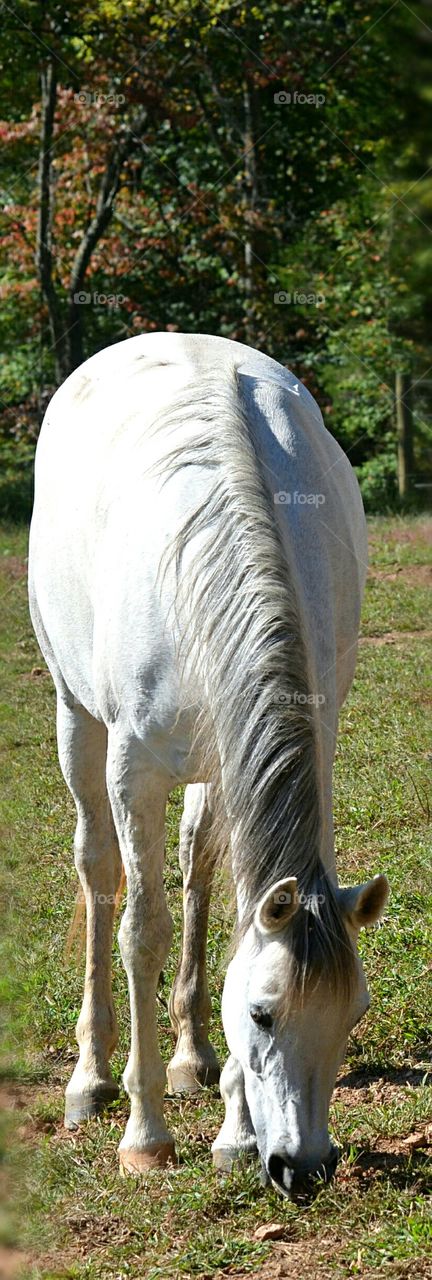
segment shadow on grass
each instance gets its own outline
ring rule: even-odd
[[[400,1085],[406,1084],[419,1087],[427,1082],[427,1077],[432,1075],[432,1068],[425,1065],[419,1067],[403,1066],[399,1068],[394,1068],[381,1063],[361,1068],[354,1068],[348,1071],[337,1080],[337,1088],[351,1087],[356,1088],[366,1087],[375,1082],[382,1081],[389,1084]]]

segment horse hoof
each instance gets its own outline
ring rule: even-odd
[[[232,1172],[233,1167],[239,1153],[235,1148],[216,1148],[212,1153],[213,1164],[216,1171],[219,1173],[223,1174]]]
[[[213,1164],[216,1171],[221,1174],[227,1174],[231,1173],[235,1164],[241,1161],[248,1160],[256,1157],[257,1153],[257,1147],[255,1145],[247,1148],[225,1147],[212,1147],[212,1154]]]
[[[152,1169],[164,1167],[168,1165],[177,1163],[174,1141],[162,1143],[154,1143],[143,1149],[119,1149],[120,1175],[124,1177],[128,1174],[140,1175]]]
[[[109,1104],[118,1099],[119,1095],[119,1087],[114,1083],[103,1085],[87,1093],[77,1094],[65,1094],[65,1111],[64,1124],[67,1129],[75,1129],[81,1124],[101,1113]]]
[[[196,1062],[173,1058],[167,1068],[167,1090],[169,1094],[199,1094],[202,1088],[217,1085],[220,1078],[220,1068],[215,1054],[209,1062],[201,1061]]]

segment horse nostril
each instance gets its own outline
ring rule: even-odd
[[[325,1181],[330,1182],[335,1173],[338,1162],[339,1155],[339,1151],[336,1146],[332,1146],[330,1155],[324,1165],[325,1173]]]
[[[332,1144],[329,1155],[311,1176],[316,1186],[317,1190],[320,1183],[328,1184],[332,1179],[336,1170],[339,1156],[339,1151],[337,1147]]]
[[[277,1154],[273,1154],[269,1157],[268,1166],[268,1173],[273,1182],[287,1195],[291,1193],[294,1176],[294,1169],[283,1156]]]
[[[338,1160],[338,1151],[337,1147],[332,1147],[328,1157],[315,1171],[300,1166],[297,1161],[285,1154],[273,1153],[268,1159],[268,1174],[277,1187],[287,1196],[294,1198],[298,1196],[307,1196],[316,1194],[319,1189],[320,1183],[329,1183],[334,1175]]]

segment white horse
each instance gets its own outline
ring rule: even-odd
[[[127,879],[127,904],[118,936],[131,994],[131,1050],[123,1081],[130,1099],[130,1116],[119,1150],[122,1169],[137,1171],[172,1160],[175,1147],[162,1115],[165,1074],[156,1039],[156,990],[173,932],[163,889],[164,813],[171,788],[187,782],[179,857],[184,875],[184,933],[182,958],[171,1001],[171,1018],[179,1040],[167,1073],[170,1091],[193,1089],[218,1078],[218,1062],[208,1039],[209,1002],[205,971],[206,929],[216,846],[229,846],[238,906],[236,947],[223,990],[223,1022],[230,1055],[220,1081],[227,1114],[212,1151],[217,1167],[227,1170],[238,1153],[258,1151],[268,1177],[284,1195],[292,1194],[316,1173],[329,1180],[338,1158],[328,1134],[329,1102],[349,1032],[369,1004],[356,944],[359,927],[379,919],[389,888],[382,874],[358,888],[338,888],[332,822],[332,774],[339,708],[352,682],[367,555],[366,529],[358,487],[348,460],[326,430],[314,399],[290,372],[263,354],[223,338],[165,333],[139,336],[98,353],[67,379],[48,407],[37,450],[35,502],[30,541],[30,597],[33,625],[58,693],[58,758],[77,807],[75,861],[87,905],[87,958],[84,997],[77,1028],[79,1060],[66,1090],[66,1122],[73,1127],[118,1095],[108,1064],[118,1036],[110,986],[113,906],[123,861]]]

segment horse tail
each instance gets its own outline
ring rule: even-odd
[[[76,963],[80,960],[85,949],[86,931],[86,911],[85,898],[81,885],[77,891],[75,907],[66,938],[64,950],[64,959],[68,962],[73,952]],[[124,867],[122,864],[121,874],[115,898],[114,915],[114,920],[119,911],[126,883],[126,877]]]

